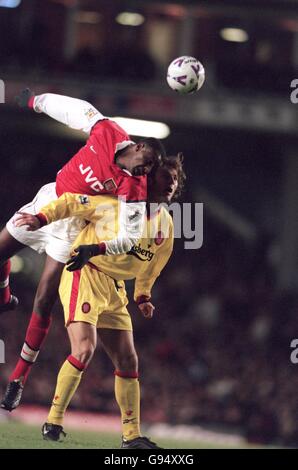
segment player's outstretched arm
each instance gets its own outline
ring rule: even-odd
[[[64,194],[41,209],[39,213],[35,215],[23,212],[17,212],[14,218],[13,222],[16,227],[27,226],[27,231],[34,231],[45,225],[47,225],[53,222],[70,217],[75,216],[88,220],[92,217],[97,207],[97,197],[89,197],[84,195],[69,193],[64,193]]]
[[[44,113],[56,120],[66,125],[71,128],[89,133],[91,129],[97,121],[104,119],[104,116],[94,107],[86,101],[62,95],[47,93],[35,96],[29,88],[21,91],[16,100],[20,107],[25,108],[31,108],[40,113]]]

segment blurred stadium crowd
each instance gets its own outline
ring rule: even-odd
[[[0,18],[0,63],[6,73],[29,73],[38,76],[50,72],[51,79],[68,76],[75,79],[95,77],[99,80],[114,79],[127,81],[142,80],[146,82],[158,80],[162,71],[175,56],[185,54],[185,49],[208,65],[209,85],[216,79],[216,83],[228,88],[248,93],[285,93],[297,67],[296,23],[294,2],[262,1],[248,3],[243,9],[220,6],[219,2],[203,0],[198,5],[196,1],[176,2],[152,0],[137,1],[79,0],[45,0],[42,8],[38,8],[40,0],[5,0],[9,4],[18,4],[18,8],[2,8]],[[225,27],[237,26],[239,37],[229,39],[225,37]],[[263,15],[257,10],[267,5],[269,10]],[[231,0],[231,4],[237,7],[237,0]],[[237,56],[237,69],[233,66]]]

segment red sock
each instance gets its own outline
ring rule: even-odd
[[[9,280],[9,276],[11,267],[11,263],[10,260],[9,260],[4,263],[4,264],[0,266],[0,304],[4,304],[9,302],[11,293],[10,294]]]
[[[18,362],[14,370],[9,378],[9,382],[10,381],[21,379],[23,385],[26,381],[31,367],[36,360],[37,357],[44,340],[46,337],[49,330],[51,321],[51,317],[47,318],[43,318],[33,312],[31,318],[29,325],[27,329],[25,340]]]

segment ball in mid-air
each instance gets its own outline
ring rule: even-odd
[[[189,94],[199,90],[202,86],[204,82],[205,78],[205,71],[203,65],[196,58],[188,56],[182,56],[173,60],[170,64],[168,68],[167,75],[167,80],[168,84],[173,90],[178,92],[182,94]]]

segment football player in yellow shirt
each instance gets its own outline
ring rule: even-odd
[[[21,214],[16,224],[27,225],[29,230],[36,230],[41,226],[69,216],[80,216],[90,222],[77,237],[74,247],[78,245],[62,275],[59,292],[64,311],[66,325],[71,345],[71,353],[66,360],[60,370],[51,409],[42,431],[45,439],[59,440],[63,430],[62,424],[66,409],[80,382],[83,372],[91,361],[97,342],[97,331],[105,350],[115,366],[115,396],[121,412],[123,434],[121,448],[158,448],[148,438],[141,436],[140,425],[140,393],[138,375],[138,359],[134,344],[131,319],[126,306],[128,302],[124,282],[128,279],[135,279],[135,289],[134,298],[144,318],[152,318],[155,307],[151,301],[151,290],[156,279],[166,264],[172,252],[174,235],[172,217],[161,203],[170,203],[173,197],[179,195],[185,179],[185,175],[182,167],[182,154],[175,157],[166,157],[162,165],[156,169],[148,179],[148,197],[147,220],[144,225],[143,237],[126,255],[108,256],[98,256],[105,252],[104,241],[98,244],[99,240],[113,239],[117,233],[121,239],[121,228],[124,216],[137,218],[139,214],[121,214],[121,201],[110,196],[88,196],[66,193],[57,200],[49,204],[36,216],[29,214]]]

